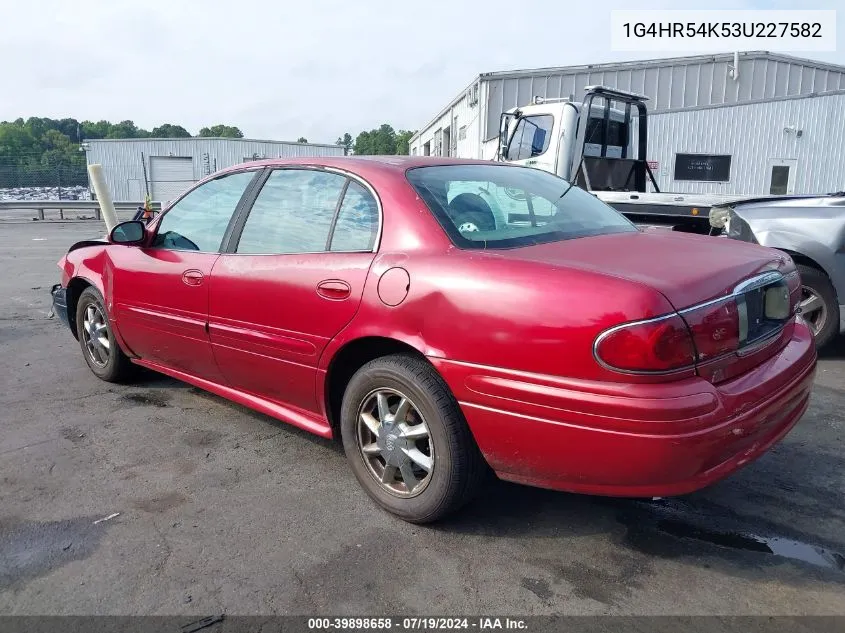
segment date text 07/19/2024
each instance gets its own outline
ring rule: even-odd
[[[370,618],[362,617],[342,617],[336,618],[322,617],[308,618],[308,630],[389,630],[412,631],[455,630],[527,630],[528,626],[526,620],[520,618],[500,617],[475,617],[471,618],[463,617],[405,617],[401,618],[379,617]]]

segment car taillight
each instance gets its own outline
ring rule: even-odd
[[[603,333],[595,340],[594,351],[597,360],[608,368],[621,371],[643,373],[666,372],[691,366],[695,361],[695,348],[687,326],[680,316],[675,315],[658,319],[628,324],[612,328]]]
[[[800,296],[800,279],[796,271],[783,276],[778,273],[767,272],[739,284],[731,294],[721,299],[684,309],[673,315],[615,326],[598,335],[594,345],[594,355],[603,366],[617,371],[637,373],[663,373],[678,370],[734,353],[742,354],[746,350],[775,337],[795,313],[795,308]]]
[[[697,353],[697,362],[705,361],[730,352],[736,351],[740,344],[742,324],[741,310],[733,296],[721,301],[682,311],[682,315],[689,327]],[[744,329],[747,331],[747,322]]]

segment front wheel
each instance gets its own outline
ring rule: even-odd
[[[409,522],[422,523],[434,521],[456,511],[473,497],[483,481],[486,466],[457,403],[438,373],[424,360],[405,355],[393,355],[374,360],[360,368],[348,383],[342,403],[341,432],[344,448],[354,474],[369,496],[385,509]]]
[[[826,274],[814,267],[803,265],[797,265],[802,284],[800,305],[802,318],[806,321],[814,333],[816,346],[819,350],[832,341],[839,331],[839,307],[835,290]]]
[[[93,373],[103,380],[110,382],[123,382],[133,375],[135,367],[118,345],[111,328],[103,300],[99,292],[92,287],[88,287],[80,294],[76,311],[76,324],[78,337],[85,360]]]

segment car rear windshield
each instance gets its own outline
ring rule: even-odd
[[[596,235],[637,231],[636,227],[619,213],[590,194],[547,172],[536,169],[494,164],[489,165],[468,164],[412,168],[406,174],[409,181],[436,217],[455,245],[464,248],[508,248]]]

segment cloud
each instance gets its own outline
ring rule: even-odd
[[[0,73],[4,94],[0,102],[0,120],[31,116],[74,117],[81,119],[131,120],[148,129],[165,122],[180,124],[195,133],[202,126],[220,122],[237,125],[250,137],[288,139],[305,136],[312,141],[332,142],[345,131],[353,133],[390,121],[396,128],[417,129],[479,73],[507,69],[605,62],[660,54],[632,56],[609,51],[609,11],[614,8],[630,8],[630,2],[615,0],[601,4],[528,0],[518,3],[503,0],[402,2],[379,0],[294,2],[285,0],[240,3],[229,0],[147,0],[143,3],[113,0],[50,1],[9,3],[0,26]],[[725,3],[725,8],[787,8],[788,2],[748,2]],[[637,8],[698,8],[699,2],[663,1]],[[845,63],[845,54],[841,52],[813,56],[833,63]],[[839,33],[845,32],[845,11],[839,11]]]

